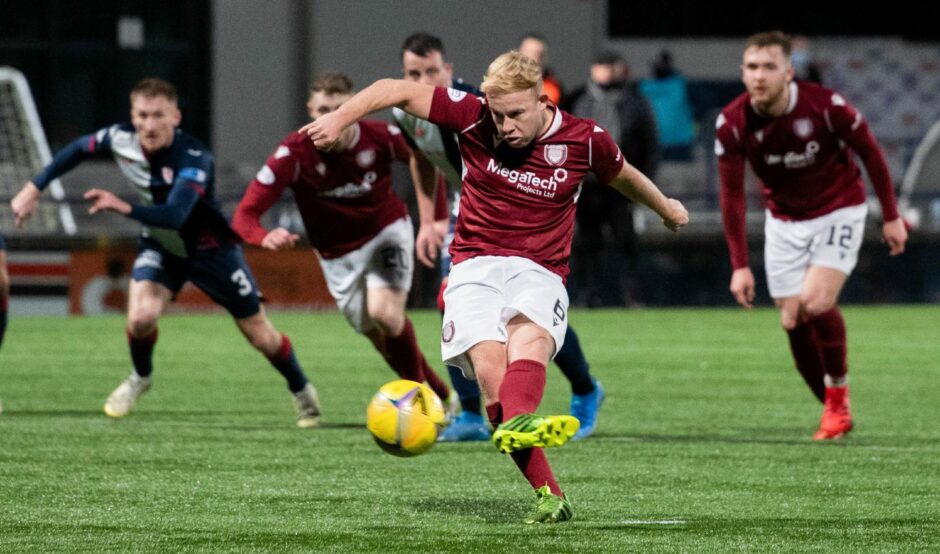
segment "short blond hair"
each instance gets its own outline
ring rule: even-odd
[[[480,88],[485,94],[502,94],[523,91],[534,88],[539,96],[542,92],[542,70],[539,64],[514,49],[499,56],[489,65]]]

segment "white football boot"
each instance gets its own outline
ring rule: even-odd
[[[126,416],[133,408],[138,398],[150,389],[152,381],[151,377],[141,377],[133,372],[129,377],[124,380],[109,396],[104,406],[104,411],[109,417],[116,418],[120,418]]]
[[[319,398],[316,390],[311,383],[308,382],[303,389],[293,394],[294,403],[297,415],[296,425],[301,428],[309,428],[318,426],[321,412]]]

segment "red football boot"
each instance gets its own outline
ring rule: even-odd
[[[825,405],[819,428],[813,436],[813,440],[831,440],[840,438],[853,429],[853,423],[849,403],[847,386],[827,387],[825,391]]]

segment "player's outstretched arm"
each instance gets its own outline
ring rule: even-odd
[[[434,86],[403,80],[391,79],[381,79],[359,92],[335,111],[329,113],[302,127],[299,132],[308,134],[318,149],[328,150],[338,142],[343,129],[372,113],[390,107],[398,107],[410,114],[423,119],[428,119],[434,91]]]
[[[619,173],[609,184],[623,195],[650,208],[661,217],[665,226],[673,231],[677,231],[689,221],[688,211],[678,200],[666,197],[649,178],[630,164],[625,161]]]
[[[14,215],[14,220],[16,228],[23,228],[27,220],[30,218],[37,208],[42,192],[32,181],[28,181],[14,197],[11,201],[11,208]]]

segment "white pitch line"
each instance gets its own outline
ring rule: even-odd
[[[669,519],[665,520],[622,520],[621,523],[628,525],[683,525],[687,523],[685,520],[679,519]]]

